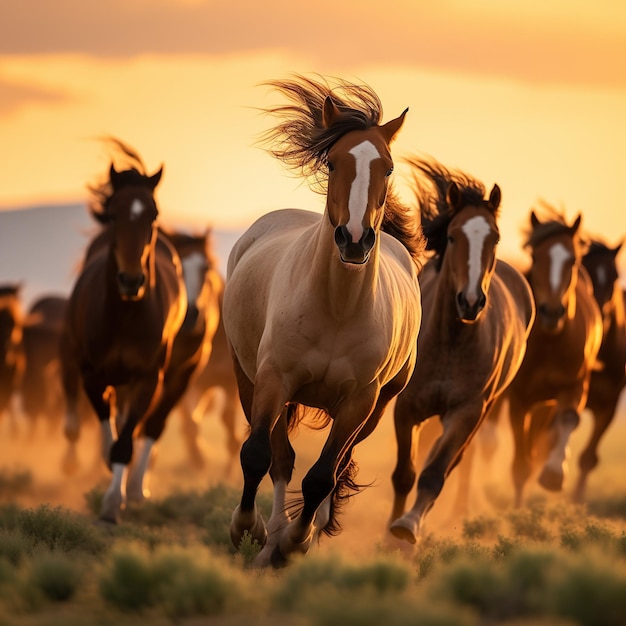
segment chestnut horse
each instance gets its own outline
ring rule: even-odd
[[[24,318],[21,299],[21,285],[17,284],[0,285],[0,416],[10,409],[14,392],[19,388],[24,371],[25,363],[23,345],[23,334]]]
[[[409,161],[415,174],[415,188],[422,211],[422,225],[428,248],[434,253],[420,274],[423,314],[423,321],[417,344],[417,363],[409,383],[396,400],[394,418],[397,446],[397,462],[392,478],[394,493],[390,530],[394,536],[415,543],[426,515],[439,495],[449,474],[459,461],[494,402],[511,382],[521,364],[535,313],[532,293],[524,276],[510,265],[496,257],[500,236],[497,221],[501,195],[499,187],[495,185],[486,199],[483,184],[460,172],[454,172],[433,161],[414,158]],[[412,508],[405,513],[406,499],[416,480],[413,453],[413,435],[423,422],[438,415],[444,431],[431,447],[418,479],[416,500]]]
[[[623,290],[620,285],[616,260],[622,244],[612,248],[597,239],[592,239],[581,262],[591,278],[595,298],[602,315],[603,325],[603,336],[596,364],[592,370],[586,407],[593,413],[593,429],[589,440],[579,458],[579,475],[574,494],[574,499],[580,502],[584,500],[586,486],[589,473],[595,468],[598,462],[597,448],[601,439],[614,418],[621,393],[626,383],[626,321]]]
[[[169,414],[184,395],[193,376],[204,368],[212,352],[212,344],[219,317],[218,299],[223,289],[221,278],[214,267],[215,263],[211,249],[211,234],[209,230],[202,234],[190,234],[169,230],[161,230],[160,234],[166,236],[180,257],[187,296],[187,308],[185,318],[173,344],[171,358],[164,375],[162,392],[158,401],[140,427],[136,440],[138,450],[137,461],[130,469],[127,486],[127,498],[139,502],[150,495],[147,477],[153,447],[163,433]]]
[[[272,154],[316,179],[327,191],[324,214],[295,209],[276,210],[258,219],[236,243],[229,257],[224,300],[225,329],[232,348],[242,405],[251,430],[240,451],[244,482],[242,498],[231,519],[231,538],[237,547],[246,531],[263,546],[256,564],[280,566],[295,552],[306,553],[316,535],[335,530],[336,508],[353,476],[352,448],[373,431],[389,401],[405,387],[413,369],[421,312],[417,270],[423,246],[416,216],[398,202],[389,184],[393,166],[389,146],[402,125],[406,113],[380,126],[381,103],[371,88],[340,81],[335,85],[298,76],[293,80],[269,83],[290,100],[288,105],[269,110],[283,120],[267,137],[276,140]],[[295,454],[288,441],[288,426],[300,416],[294,405],[311,406],[331,418],[332,426],[320,455],[302,481],[302,506],[296,514],[285,509],[285,494],[292,475]],[[274,502],[267,530],[255,503],[257,489],[268,470],[274,485]]]
[[[118,171],[111,164],[108,183],[96,190],[91,212],[104,228],[90,244],[82,270],[76,280],[69,299],[62,340],[63,383],[67,401],[66,436],[71,440],[78,438],[79,424],[77,405],[81,382],[102,426],[104,458],[113,472],[110,486],[103,498],[100,519],[116,523],[124,503],[127,472],[133,454],[133,433],[159,399],[174,340],[183,322],[187,308],[187,301],[178,254],[165,238],[158,235],[158,211],[153,192],[161,179],[162,168],[152,175],[147,175],[137,155],[124,148],[133,165],[128,170]],[[112,420],[116,422],[117,438],[113,437]]]
[[[530,335],[525,358],[517,375],[506,392],[514,441],[513,475],[516,506],[522,505],[524,487],[539,459],[543,465],[538,478],[539,484],[547,490],[560,491],[564,482],[570,435],[578,426],[581,412],[586,404],[590,379],[602,339],[602,319],[594,297],[591,279],[582,265],[583,248],[579,233],[581,214],[569,226],[562,215],[546,204],[548,214],[542,222],[534,209],[530,215],[531,228],[525,245],[532,250],[532,263],[527,275],[535,298],[537,318]]]

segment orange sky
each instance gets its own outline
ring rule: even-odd
[[[482,180],[489,190],[496,181],[503,190],[502,227],[504,248],[517,251],[530,206],[540,197],[563,207],[571,218],[582,210],[586,228],[616,243],[626,232],[626,210],[622,188],[626,164],[626,6],[621,0],[569,1],[506,3],[494,0],[443,0],[432,4],[403,0],[382,5],[353,0],[336,3],[320,0],[310,4],[273,0],[224,5],[211,0],[111,0],[101,4],[78,0],[22,0],[3,7],[0,34],[0,210],[45,202],[82,201],[86,196],[85,187],[108,169],[107,156],[94,137],[112,134],[138,149],[150,170],[166,164],[158,196],[166,221],[241,227],[272,208],[292,206],[322,210],[322,200],[253,143],[270,122],[254,109],[277,101],[258,83],[294,73],[320,73],[368,83],[381,96],[387,121],[409,106],[410,112],[393,150],[398,157],[411,152],[427,153]],[[401,166],[395,180],[402,189]]]

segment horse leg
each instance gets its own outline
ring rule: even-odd
[[[162,387],[162,373],[160,370],[152,375],[146,374],[131,387],[125,403],[125,415],[121,416],[118,438],[113,443],[110,450],[110,460],[112,475],[111,483],[103,498],[100,515],[100,519],[107,522],[118,523],[121,511],[125,504],[126,496],[126,485],[128,470],[133,454],[133,435],[138,424],[150,411],[154,402],[159,398]]]
[[[237,432],[237,422],[240,417],[240,403],[238,399],[236,382],[234,379],[231,383],[223,388],[225,393],[222,413],[221,418],[225,430],[227,439],[228,461],[224,474],[226,478],[232,475],[234,464],[241,446],[241,442]]]
[[[269,363],[258,370],[256,384],[252,383],[241,369],[236,358],[234,360],[235,370],[239,386],[241,402],[251,427],[248,438],[241,447],[240,458],[244,481],[240,503],[235,509],[231,518],[230,535],[234,546],[238,548],[246,532],[262,546],[267,541],[267,531],[264,522],[256,507],[256,495],[261,481],[269,471],[272,464],[271,433],[287,401],[280,376]]]
[[[374,409],[378,394],[374,389],[362,391],[359,396],[345,403],[334,416],[330,432],[318,459],[303,478],[302,485],[303,506],[300,512],[283,530],[272,554],[272,564],[277,567],[286,563],[290,554],[296,552],[307,553],[317,529],[315,523],[318,510],[326,498],[331,495],[337,486],[338,471],[344,460],[345,455],[350,453],[360,429],[364,426]],[[343,468],[347,467],[348,463],[344,463]]]
[[[564,406],[560,405],[555,414],[550,429],[551,447],[544,465],[538,479],[540,485],[550,491],[561,491],[563,486],[569,454],[569,439],[572,432],[579,426],[580,416],[575,406]]]
[[[417,497],[412,509],[397,519],[391,524],[390,529],[393,535],[400,539],[404,539],[413,544],[417,542],[417,538],[425,516],[434,504],[441,491],[450,472],[460,460],[464,450],[469,444],[484,414],[481,402],[479,406],[468,404],[459,409],[447,413],[442,419],[443,432],[430,453],[418,479],[417,488]]]
[[[80,374],[79,369],[75,361],[67,349],[62,348],[63,352],[61,375],[61,382],[66,404],[64,429],[63,430],[64,436],[67,443],[67,449],[62,462],[62,468],[64,472],[69,475],[75,473],[78,468],[77,443],[80,435],[80,419],[78,410],[80,389]]]

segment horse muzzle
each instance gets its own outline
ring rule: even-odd
[[[343,263],[355,265],[363,265],[368,261],[370,253],[376,241],[376,232],[371,228],[366,228],[358,242],[353,242],[351,234],[345,225],[340,225],[335,230],[335,242],[339,250],[340,256]]]
[[[566,310],[564,306],[560,305],[554,308],[545,303],[541,303],[537,308],[537,320],[544,331],[552,334],[556,334],[562,329]]]
[[[470,324],[476,321],[486,305],[486,295],[481,291],[477,298],[473,299],[471,303],[463,291],[459,291],[456,296],[456,305],[458,317],[461,322]]]
[[[119,272],[117,275],[117,280],[120,297],[124,300],[138,300],[142,298],[145,290],[145,278],[144,274],[132,274],[125,272]]]

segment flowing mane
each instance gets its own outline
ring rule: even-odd
[[[332,83],[323,79],[318,81],[296,74],[292,80],[270,81],[263,83],[285,96],[291,103],[263,109],[265,113],[279,118],[279,123],[261,135],[260,143],[267,145],[269,153],[308,181],[312,190],[317,193],[326,194],[328,181],[327,158],[328,152],[336,141],[350,131],[366,129],[379,124],[383,114],[381,100],[368,85],[356,85],[340,79],[332,79]],[[419,222],[413,210],[401,203],[391,185],[388,190],[382,229],[400,241],[407,249],[416,265],[420,266],[424,249],[424,243]],[[322,116],[324,101],[329,96],[341,113],[340,119],[328,128],[324,126]]]
[[[405,159],[406,163],[412,167],[413,174],[411,187],[421,211],[422,230],[426,240],[426,249],[434,252],[434,256],[437,260],[437,266],[440,267],[447,245],[447,230],[450,222],[454,216],[454,212],[450,210],[447,200],[447,192],[451,183],[456,183],[461,195],[461,207],[472,205],[481,206],[484,202],[485,188],[482,182],[475,179],[461,171],[449,169],[430,157],[426,158],[412,156]]]

